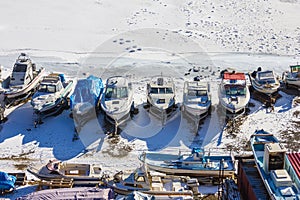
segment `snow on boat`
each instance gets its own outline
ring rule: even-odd
[[[183,99],[183,110],[185,114],[191,118],[191,119],[196,121],[196,123],[199,123],[199,121],[207,116],[211,107],[211,97],[210,93],[209,84],[205,82],[193,81],[191,82],[185,82],[184,84]]]
[[[287,151],[283,145],[279,143],[276,137],[269,133],[263,130],[259,130],[252,135],[250,140],[252,149],[257,167],[261,177],[268,192],[272,200],[286,199],[299,200],[300,198],[300,194],[299,177],[298,180],[298,184],[295,183],[295,179],[296,175],[289,165],[286,162],[287,157],[285,152]]]
[[[269,95],[270,95],[278,91],[278,89],[280,86],[280,84],[276,77],[274,73],[274,71],[266,70],[268,71],[261,71],[261,68],[258,68],[258,70],[253,72],[250,77],[250,78],[253,88],[259,92]]]
[[[90,187],[76,187],[74,188],[68,188],[50,189],[34,192],[21,197],[17,198],[17,200],[37,200],[44,199],[42,200],[51,199],[66,199],[70,200],[85,199],[104,199],[111,200],[116,199],[112,190],[107,188],[106,189],[102,188]]]
[[[9,192],[13,190],[15,187],[16,177],[8,174],[4,172],[0,172],[0,191],[3,193]]]
[[[74,121],[76,130],[79,133],[81,129],[90,119],[95,118],[96,118],[96,112],[99,106],[100,98],[101,94],[103,93],[104,87],[102,80],[100,78],[93,76],[89,76],[88,78],[84,79],[78,80],[75,88],[73,93],[70,98],[70,108],[71,106]]]
[[[35,124],[41,123],[41,120],[47,117],[58,113],[67,106],[67,99],[69,95],[72,91],[74,86],[74,80],[65,81],[64,74],[59,74],[53,73],[44,77],[39,86],[37,92],[33,96],[31,101],[31,105],[33,106],[35,117]]]
[[[28,171],[34,175],[39,179],[49,181],[49,180],[65,178],[66,179],[73,179],[74,185],[94,185],[98,184],[102,177],[102,167],[100,166],[88,164],[70,163],[66,162],[62,162],[58,160],[53,160],[55,161],[50,160],[46,165],[38,166],[29,166]]]
[[[2,88],[6,98],[5,101],[6,106],[8,107],[19,103],[31,96],[34,92],[38,86],[40,82],[45,71],[45,68],[41,68],[38,72],[34,63],[32,63],[31,59],[25,53],[21,53],[21,54],[17,59],[14,65],[13,70],[11,75],[5,79],[2,83]]]
[[[219,153],[215,155],[211,155],[210,156],[211,152],[207,153],[210,155],[204,155],[204,150],[200,148],[193,148],[191,154],[175,155],[170,154],[154,153],[144,153],[138,158],[150,168],[148,169],[168,174],[183,175],[194,177],[219,177],[221,171],[224,175],[224,177],[233,177],[235,172],[235,164],[234,159],[232,155],[220,155]]]
[[[114,76],[107,79],[104,93],[101,98],[101,106],[102,110],[106,113],[106,119],[112,123],[115,123],[119,125],[123,123],[129,119],[130,117],[130,113],[134,106],[133,97],[132,83],[125,77],[121,76]]]
[[[228,115],[239,116],[244,113],[245,113],[246,107],[247,106],[250,99],[250,93],[248,87],[246,83],[246,78],[244,73],[229,72],[225,72],[223,75],[222,80],[219,86],[219,91],[218,93],[219,97],[219,101],[222,107],[226,110]]]
[[[173,111],[175,107],[175,85],[171,77],[154,76],[151,80],[147,85],[147,103],[150,107],[150,113],[160,119],[164,122],[166,121],[167,117],[169,117]]]
[[[292,86],[294,86],[300,88],[300,65],[294,65],[290,66],[290,72],[285,72],[283,75],[283,79],[287,88],[291,85]]]
[[[114,175],[114,179],[106,182],[107,186],[113,189],[117,193],[123,195],[127,195],[135,191],[137,192],[141,192],[144,194],[151,195],[162,198],[163,197],[188,197],[192,200],[193,192],[188,187],[188,183],[189,177],[169,176],[165,174],[159,173],[155,173],[148,171],[144,165],[135,170],[134,172],[129,174],[125,174],[121,171]],[[196,179],[193,181],[196,181],[189,185],[197,188],[199,184]],[[197,189],[194,191],[198,191],[198,187]],[[192,183],[190,180],[189,183]]]

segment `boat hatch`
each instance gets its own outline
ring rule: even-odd
[[[165,99],[158,99],[157,103],[165,104],[163,103],[165,103]]]
[[[157,84],[161,86],[162,86],[164,81],[163,78],[158,78],[157,80]]]
[[[273,170],[271,173],[271,177],[276,187],[292,186],[292,181],[289,175],[285,169],[280,169],[278,170]]]

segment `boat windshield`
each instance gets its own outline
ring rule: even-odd
[[[39,92],[51,93],[55,93],[56,92],[56,88],[55,85],[41,84],[38,89]]]
[[[23,64],[15,64],[13,70],[13,72],[26,72],[27,69],[27,65]]]
[[[172,94],[173,93],[173,89],[171,87],[163,88],[153,88],[153,86],[150,90],[150,93],[153,94]]]
[[[203,96],[207,96],[207,91],[205,90],[188,90],[188,95],[190,96],[194,96],[198,97]]]
[[[233,87],[227,86],[226,88],[225,86],[226,94],[227,95],[232,95],[239,96],[246,95],[246,88],[244,87],[235,87],[237,86]]]
[[[259,80],[259,82],[258,80],[259,84],[274,84],[275,83],[275,79],[273,78],[269,78],[267,79]]]
[[[124,98],[126,98],[128,97],[128,92],[127,87],[109,87],[106,89],[105,98],[108,99]]]

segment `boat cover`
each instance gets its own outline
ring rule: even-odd
[[[96,77],[92,75],[85,79],[78,80],[76,87],[73,93],[70,98],[70,105],[72,109],[73,109],[76,104],[79,103],[88,102],[92,104],[94,107],[98,103],[100,96],[102,93],[104,89],[104,85],[101,78]]]
[[[43,200],[52,199],[105,199],[110,200],[115,199],[114,196],[112,189],[108,189],[108,188],[104,189],[92,187],[77,187],[73,188],[69,188],[49,189],[31,193],[21,197],[17,199],[20,200],[34,200],[45,199]]]
[[[13,188],[14,188],[15,180],[16,182],[16,177],[8,174],[4,172],[0,172],[0,189],[3,190],[9,190]]]

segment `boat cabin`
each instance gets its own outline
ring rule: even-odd
[[[26,54],[22,53],[18,58],[15,63],[13,69],[12,74],[10,78],[10,84],[11,86],[26,85],[30,83],[34,78],[34,74],[32,73],[36,70],[35,66],[30,59]]]
[[[148,93],[151,94],[173,94],[174,92],[173,90],[174,86],[171,81],[168,80],[162,77],[158,77],[156,80],[151,82],[152,83],[147,84]]]
[[[128,98],[128,87],[131,87],[131,83],[127,83],[126,79],[125,79],[122,77],[121,77],[115,76],[117,77],[112,77],[107,80],[105,94],[105,99],[108,100],[113,99]]]
[[[292,73],[300,73],[300,65],[294,65],[290,66],[291,70]]]
[[[59,76],[50,75],[45,77],[44,77],[41,83],[38,88],[38,91],[44,93],[54,93],[59,91],[63,89],[62,81],[60,80],[63,79]]]
[[[257,72],[257,77],[259,85],[260,84],[273,84],[277,81],[275,81],[275,77],[273,71],[259,71],[261,72]]]
[[[243,73],[233,73],[225,72],[223,76],[223,82],[226,94],[226,95],[235,96],[242,96],[246,95],[247,90],[246,89],[246,81],[245,74]]]
[[[263,163],[264,171],[268,174],[273,170],[277,170],[284,169],[285,155],[287,150],[286,150],[282,144],[276,143],[268,143],[270,144],[265,144],[264,155]]]

